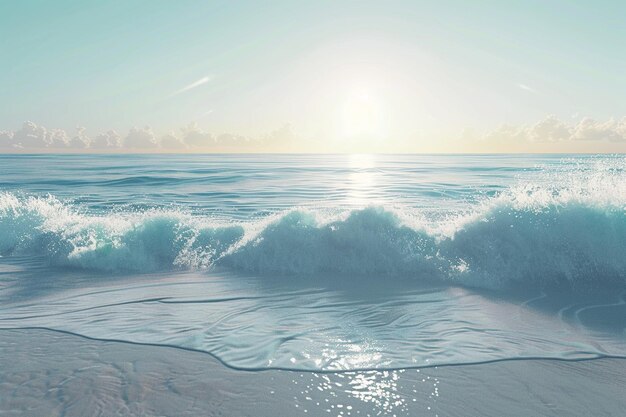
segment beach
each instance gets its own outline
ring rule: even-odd
[[[0,0],[0,322],[0,417],[177,417],[181,416],[264,417],[324,416],[337,417],[626,417],[626,120],[625,1],[540,2],[395,1],[156,1]]]
[[[578,416],[623,414],[626,294],[624,187],[622,157],[490,156],[206,156],[66,156],[4,156],[3,190],[0,194],[0,358],[2,362],[0,411],[6,415],[220,415],[229,416],[324,415],[469,416],[536,415]],[[45,160],[47,174],[25,173],[24,166]]]
[[[356,416],[396,415],[401,416],[496,416],[519,415],[546,416],[616,416],[626,414],[626,401],[622,395],[626,380],[626,359],[603,359],[575,362],[548,360],[514,360],[476,365],[362,372],[326,373],[287,371],[248,372],[230,369],[206,354],[173,348],[94,340],[50,330],[30,329],[26,330],[0,330],[3,367],[0,376],[0,414],[8,416],[105,416],[124,415],[147,416]]]

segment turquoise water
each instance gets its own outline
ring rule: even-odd
[[[231,368],[322,370],[389,369],[545,357],[569,360],[626,354],[626,160],[623,156],[437,155],[69,155],[21,156],[0,155],[0,326],[4,328],[46,327],[101,339],[168,345],[211,353]]]

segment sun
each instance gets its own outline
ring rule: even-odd
[[[361,89],[351,93],[345,100],[341,109],[342,136],[347,139],[365,139],[374,140],[382,138],[384,136],[382,108],[378,100],[366,89]]]

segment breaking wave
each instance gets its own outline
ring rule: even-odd
[[[255,222],[241,223],[219,223],[212,219],[176,211],[111,212],[99,215],[82,211],[80,206],[62,202],[53,196],[45,197],[0,192],[0,255],[31,254],[45,257],[51,264],[95,270],[146,272],[175,269],[223,267],[262,275],[309,276],[320,274],[406,278],[425,281],[444,281],[462,285],[496,289],[514,286],[589,288],[626,285],[626,190],[620,175],[580,184],[571,183],[557,188],[535,184],[519,185],[469,208],[464,213],[431,220],[417,209],[401,210],[382,207],[368,207],[356,210],[338,210],[331,214],[296,208]]]

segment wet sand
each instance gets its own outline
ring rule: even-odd
[[[600,359],[581,361],[537,360],[515,360],[492,363],[374,372],[319,373],[269,370],[252,372],[229,369],[209,355],[175,348],[95,340],[56,331],[39,329],[0,329],[0,415],[5,416],[273,416],[542,416],[626,416],[626,359]]]

